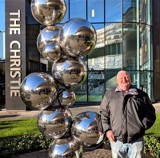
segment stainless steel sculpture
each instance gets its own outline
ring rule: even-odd
[[[67,108],[72,106],[75,102],[76,100],[76,96],[73,90],[71,89],[63,89],[65,90],[61,90],[58,95],[58,97],[60,104],[66,108],[67,106]]]
[[[20,87],[20,93],[22,101],[26,104],[29,108],[39,110],[45,109],[52,105],[52,103],[57,97],[57,90],[58,86],[56,85],[55,81],[52,76],[46,73],[44,73],[40,72],[42,73],[32,73],[25,77]]]
[[[99,135],[98,127],[98,123],[96,119],[97,118],[99,114],[95,112],[91,111],[85,111],[83,112],[78,114],[75,118],[73,122],[71,130],[73,138],[86,148],[95,148],[100,145],[103,141],[104,139],[104,135]]]
[[[82,56],[86,55],[93,50],[96,44],[97,37],[96,32],[93,26],[86,20],[79,18],[75,18],[71,19],[62,25],[62,29],[60,30],[59,37],[60,42],[59,42],[64,52],[71,56],[76,57]]]
[[[41,111],[39,115],[38,116],[38,127],[41,133],[47,137],[54,138],[59,138],[63,137],[66,133],[66,132],[70,130],[72,121],[70,114],[65,110],[61,108],[55,108],[55,109],[51,111],[52,110],[45,110]]]
[[[56,61],[55,61],[52,67],[52,74],[54,78],[57,82],[58,83],[62,86],[66,88],[76,88],[83,84],[86,79],[87,74],[87,70],[86,66],[84,62],[81,58],[75,58],[67,56],[62,56]]]
[[[61,22],[61,21],[64,17],[66,13],[66,4],[64,0],[32,0],[31,3],[31,11],[33,16],[40,24],[48,26],[54,25],[60,22]]]
[[[53,101],[52,105],[47,108],[46,110],[51,111],[55,111],[55,109],[57,109],[64,112],[65,114],[66,112],[68,116],[72,117],[72,113],[70,109],[61,105],[59,101],[56,99],[57,100]]]
[[[71,112],[68,108],[74,104],[76,100],[76,97],[73,89],[78,87],[86,81],[87,69],[85,62],[83,60],[83,56],[87,55],[95,48],[97,37],[95,29],[87,20],[80,18],[74,18],[67,21],[61,27],[53,25],[61,22],[66,13],[66,4],[64,0],[31,0],[31,11],[34,18],[41,24],[47,26],[41,30],[37,38],[37,47],[41,55],[47,60],[53,62],[52,71],[52,76],[46,73],[32,73],[25,78],[22,83],[20,89],[22,101],[30,108],[33,109],[41,110],[38,116],[37,124],[40,131],[43,135],[55,140],[50,145],[48,154],[48,158],[82,158],[83,154],[83,147],[88,148],[95,148],[101,144],[104,139],[104,135],[100,136],[98,129],[98,123],[96,119],[99,115],[98,113],[90,111],[83,112],[77,115],[73,121]]]
[[[54,43],[50,43],[45,45],[43,48],[41,53],[44,58],[51,62],[52,62],[56,61],[59,57],[60,59],[61,54],[61,50],[60,45],[56,42]]]
[[[57,45],[58,39],[58,35],[61,28],[58,26],[48,26],[44,28],[43,28],[40,32],[37,38],[37,47],[40,53],[41,53],[43,56],[42,51],[45,45],[50,44],[54,44],[59,47],[60,47],[58,43]],[[58,49],[59,51],[59,48]]]
[[[80,147],[79,143],[71,139],[71,136],[70,138],[64,139],[60,139],[54,140],[51,144],[49,148],[49,151],[48,158],[82,158],[83,151],[81,145]]]

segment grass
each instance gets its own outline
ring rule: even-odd
[[[156,116],[156,120],[154,124],[151,128],[146,131],[146,132],[147,135],[151,135],[160,137],[160,113],[157,113]]]
[[[37,123],[37,119],[29,119],[27,120],[16,120],[4,121],[0,121],[0,138],[11,137],[20,135],[22,135],[20,136],[25,135],[40,134],[40,131],[39,131]],[[158,113],[156,114],[157,118],[155,124],[149,129],[146,131],[146,135],[151,135],[160,137],[160,113]]]
[[[37,125],[37,119],[29,119],[27,120],[20,120],[0,121],[0,138],[11,137],[21,135],[39,134],[40,134],[40,132]]]

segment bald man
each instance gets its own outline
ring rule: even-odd
[[[155,109],[152,105],[151,101],[146,93],[139,89],[132,86],[131,81],[131,77],[127,71],[122,70],[117,73],[117,87],[113,88],[106,92],[101,103],[100,107],[100,111],[103,130],[106,134],[106,136],[110,142],[112,153],[112,158],[144,158],[144,141],[143,137],[145,133],[145,130],[149,129],[154,123],[156,119]]]

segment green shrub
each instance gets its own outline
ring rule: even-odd
[[[30,152],[38,150],[47,149],[48,149],[49,145],[50,144],[52,140],[45,137],[40,134],[39,135],[35,135],[29,136],[26,135],[17,137],[13,137],[2,139],[0,141],[0,157],[5,158],[11,158],[14,156],[12,155],[20,154],[26,152]]]
[[[18,155],[23,153],[36,151],[44,149],[48,149],[52,139],[47,138],[41,134],[37,134],[35,135],[28,135],[13,137],[5,138],[0,140],[0,158],[11,158],[15,156],[13,155]],[[144,149],[144,151],[146,155],[150,154],[152,157],[153,158],[160,158],[160,137],[150,136],[146,135],[144,138],[145,142]],[[106,149],[110,149],[110,145],[108,140],[105,140],[104,144],[100,147],[102,147]]]
[[[149,154],[148,153],[155,158],[160,158],[160,137],[150,136],[146,136],[144,137],[145,143],[144,150],[145,154]]]

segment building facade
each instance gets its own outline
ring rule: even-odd
[[[154,102],[160,100],[159,86],[160,74],[160,35],[159,27],[160,25],[160,12],[159,10],[160,4],[159,0],[65,0],[67,11],[64,18],[59,25],[60,26],[70,19],[79,17],[88,20],[93,25],[96,30],[97,36],[97,43],[93,51],[86,56],[85,55],[85,60],[88,70],[87,80],[79,87],[75,91],[77,100],[76,103],[84,104],[91,104],[95,105],[100,103],[105,92],[116,85],[116,75],[119,70],[125,69],[130,72],[133,85],[146,91]],[[6,67],[6,109],[16,109],[14,110],[26,109],[26,107],[21,100],[20,95],[20,85],[25,76],[33,72],[46,72],[51,73],[52,64],[41,56],[36,46],[37,37],[40,31],[44,26],[40,25],[33,17],[31,13],[30,0],[6,0],[6,61],[5,59]]]

